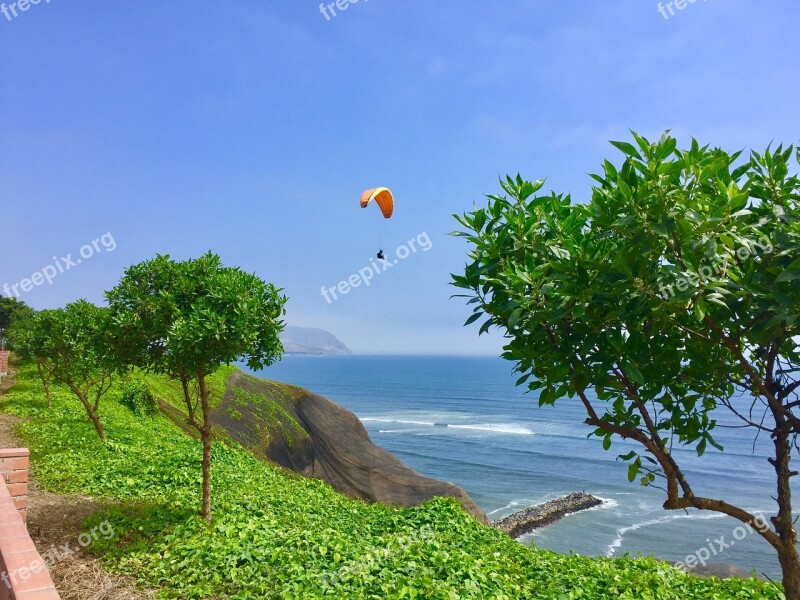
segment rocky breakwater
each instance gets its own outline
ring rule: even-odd
[[[564,497],[531,507],[494,522],[494,526],[513,538],[517,538],[536,529],[549,525],[568,515],[597,506],[602,505],[604,501],[585,493],[575,493]]]

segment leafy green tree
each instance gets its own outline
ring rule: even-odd
[[[172,261],[169,256],[161,256],[128,268],[118,286],[106,294],[111,312],[110,336],[113,341],[117,361],[123,366],[134,366],[166,375],[181,382],[189,423],[200,435],[203,446],[202,470],[203,476],[203,517],[211,521],[211,444],[212,440],[211,397],[206,378],[222,365],[242,360],[254,369],[262,368],[279,359],[283,349],[278,336],[283,328],[285,298],[276,287],[237,268],[224,267],[217,255],[209,253],[199,258],[182,262]]]
[[[6,346],[8,333],[14,322],[25,318],[32,314],[34,311],[23,302],[11,297],[4,297],[0,296],[0,349]]]
[[[23,320],[16,322],[11,331],[12,339],[21,356],[35,360],[50,402],[49,387],[50,380],[66,385],[80,400],[100,439],[105,443],[106,437],[99,415],[100,401],[113,383],[114,366],[109,366],[105,341],[106,318],[107,310],[82,300],[69,304],[63,309],[40,311]]]
[[[43,320],[49,318],[46,314],[43,318],[42,313],[30,311],[24,318],[15,320],[13,324],[8,330],[8,338],[13,344],[15,352],[20,358],[33,361],[36,365],[38,374],[44,388],[49,408],[52,408],[52,398],[50,388],[50,380],[46,366],[46,361],[43,357],[45,345],[50,339],[43,335]]]
[[[655,144],[633,133],[634,143],[612,142],[626,157],[619,168],[606,160],[588,203],[573,203],[569,196],[540,193],[543,181],[529,182],[518,176],[501,182],[505,195],[489,197],[488,206],[456,217],[470,246],[470,258],[463,275],[453,275],[453,284],[466,290],[475,310],[468,323],[483,319],[481,333],[496,325],[509,338],[503,356],[515,363],[522,384],[537,392],[540,406],[575,397],[586,410],[585,422],[608,450],[614,436],[638,443],[639,449],[621,457],[629,463],[629,479],[662,486],[666,493],[665,510],[694,509],[718,511],[756,528],[778,553],[787,598],[800,599],[800,574],[790,481],[797,473],[789,465],[800,434],[800,365],[798,319],[800,312],[800,179],[790,173],[794,151],[791,147],[750,154],[749,159],[693,143],[683,151],[667,133]],[[709,446],[723,450],[714,438],[718,411],[729,411],[741,422],[742,432],[771,437],[774,449],[767,468],[774,470],[776,508],[769,527],[759,526],[754,515],[724,499],[699,496],[671,450],[675,446],[693,446],[701,456]]]

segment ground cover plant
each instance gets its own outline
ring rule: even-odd
[[[63,385],[52,385],[53,407],[48,408],[34,362],[21,363],[17,384],[0,402],[0,410],[23,417],[19,432],[32,450],[33,473],[44,487],[63,493],[74,492],[108,500],[108,508],[90,519],[99,522],[109,519],[116,533],[113,539],[93,544],[89,550],[100,555],[108,569],[136,577],[141,583],[160,588],[166,598],[374,598],[509,599],[513,598],[726,599],[781,598],[779,590],[767,582],[699,580],[652,559],[598,559],[564,555],[523,546],[498,531],[478,524],[453,501],[438,499],[416,508],[400,509],[344,498],[322,482],[306,479],[259,461],[239,446],[218,439],[213,445],[216,516],[210,525],[197,512],[196,490],[202,476],[198,466],[203,446],[162,415],[138,416],[119,402],[126,386],[120,381],[109,393],[103,416],[108,441],[104,445],[79,410],[78,401]],[[159,401],[181,405],[180,384],[155,375],[142,378]],[[230,367],[211,376],[212,402],[218,402]]]

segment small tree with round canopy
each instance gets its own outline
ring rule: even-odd
[[[10,337],[21,357],[35,360],[50,404],[49,380],[64,384],[75,394],[82,404],[100,439],[105,442],[106,436],[99,415],[100,402],[113,383],[114,367],[109,360],[106,338],[107,310],[82,299],[61,309],[39,311],[15,322],[10,331]]]
[[[10,331],[15,322],[29,317],[34,311],[23,302],[13,297],[4,297],[0,296],[0,349],[4,349],[8,341]]]
[[[48,372],[42,350],[47,340],[43,330],[43,322],[46,317],[37,312],[31,311],[21,319],[17,319],[7,331],[9,340],[13,340],[14,351],[20,358],[33,361],[37,367],[37,371],[45,391],[48,407],[52,408],[52,399]]]
[[[198,258],[180,262],[163,255],[128,268],[119,284],[106,294],[110,312],[110,338],[119,367],[138,367],[180,381],[189,423],[199,433],[203,446],[202,469],[202,514],[209,522],[212,518],[211,493],[211,397],[206,378],[224,364],[243,360],[252,369],[262,368],[281,358],[283,348],[278,337],[284,326],[282,319],[286,299],[278,288],[238,268],[224,267],[218,255],[208,253]]]

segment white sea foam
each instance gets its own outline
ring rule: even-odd
[[[446,429],[468,430],[511,435],[534,435],[534,432],[529,428],[514,424],[508,423],[495,423],[455,424],[442,421],[427,421],[408,419],[384,417],[362,417],[361,422],[383,423],[387,423],[403,425],[410,425],[422,427],[434,427]],[[390,430],[379,430],[383,433],[390,432],[398,432]]]
[[[455,429],[472,430],[498,433],[520,435],[534,435],[534,432],[528,428],[512,424],[485,424],[463,425],[458,425],[448,424],[447,427]]]
[[[701,515],[690,514],[688,515],[683,514],[666,516],[661,518],[644,521],[625,527],[617,529],[615,539],[607,546],[606,553],[606,557],[612,557],[622,544],[626,534],[647,527],[668,523],[677,520],[684,520],[688,519],[705,520],[725,518],[725,515],[717,513]]]
[[[487,513],[488,516],[490,516],[506,510],[514,508],[521,505],[522,501],[513,501],[503,507]]]
[[[393,423],[409,425],[428,426],[433,426],[436,424],[433,422],[407,420],[386,418],[374,417],[366,417],[359,419],[363,422],[372,422]]]
[[[378,432],[382,434],[394,434],[413,433],[418,430],[412,429],[379,429]]]
[[[610,509],[619,507],[619,502],[616,500],[599,496],[595,496],[604,503],[586,510],[588,511],[599,510]]]

